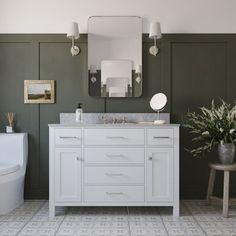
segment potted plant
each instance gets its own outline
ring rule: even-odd
[[[15,114],[11,112],[8,112],[6,116],[7,116],[8,124],[8,126],[6,126],[6,133],[14,133],[14,122]]]
[[[236,129],[236,105],[232,105],[225,102],[226,101],[221,100],[222,104],[216,108],[215,104],[213,99],[212,101],[211,108],[201,107],[199,113],[191,112],[187,112],[187,121],[184,127],[189,128],[190,132],[195,137],[191,140],[199,145],[195,148],[189,151],[193,156],[197,156],[201,154],[205,154],[206,152],[210,152],[214,146],[218,145],[218,151],[220,162],[223,164],[231,164],[233,161],[235,153]]]

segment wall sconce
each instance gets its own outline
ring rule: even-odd
[[[96,73],[97,75],[97,70],[96,65],[91,65],[90,68],[90,74],[92,75],[91,79],[90,79],[92,83],[95,83],[97,80],[95,76]]]
[[[74,45],[74,40],[79,38],[80,37],[79,33],[79,29],[78,24],[77,22],[72,22],[70,26],[69,30],[67,34],[67,38],[71,39],[72,41],[72,45],[70,50],[73,57],[74,56],[75,56],[79,54],[80,53],[80,49],[79,47]]]
[[[141,81],[141,76],[142,72],[141,65],[137,65],[139,66],[136,66],[135,73],[137,74],[137,78],[136,76],[135,81],[139,84]]]
[[[158,22],[151,22],[150,26],[150,30],[149,37],[150,39],[154,39],[154,45],[150,47],[149,52],[151,55],[156,56],[158,54],[159,50],[156,44],[157,39],[158,39],[162,38],[161,27],[160,23]]]

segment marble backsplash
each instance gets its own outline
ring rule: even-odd
[[[117,123],[122,123],[124,116],[127,123],[149,122],[152,122],[157,119],[157,114],[155,113],[83,113],[83,123],[88,124],[100,123],[104,123],[104,117],[106,118],[106,122],[111,123],[113,122],[114,117],[117,121]],[[75,124],[75,113],[60,113],[60,124]],[[170,114],[168,113],[160,113],[160,118],[161,120],[165,120],[168,125],[170,122]]]

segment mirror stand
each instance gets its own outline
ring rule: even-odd
[[[160,112],[164,110],[164,108],[160,109],[155,111],[157,112],[156,120],[154,120],[154,124],[164,124],[165,122],[165,120],[161,120],[160,117]]]

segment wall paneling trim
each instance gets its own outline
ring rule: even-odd
[[[229,102],[236,101],[236,34],[166,34],[159,43],[160,53],[155,57],[149,55],[148,50],[152,44],[147,35],[143,35],[143,95],[139,98],[120,99],[120,98],[107,99],[88,96],[87,56],[87,35],[83,34],[79,41],[81,51],[80,55],[72,57],[70,53],[70,41],[62,34],[45,35],[39,34],[0,34],[0,131],[4,132],[6,122],[5,113],[9,111],[16,112],[17,122],[17,132],[29,132],[29,156],[26,179],[25,192],[26,198],[48,198],[48,123],[59,123],[59,112],[74,112],[78,102],[83,103],[84,112],[153,112],[149,106],[149,101],[153,94],[161,91],[167,94],[169,103],[165,111],[171,113],[171,121],[177,123],[182,123],[188,109],[193,110],[200,106],[209,104],[212,99],[222,98]],[[193,159],[183,148],[191,145],[189,134],[181,128],[181,149],[180,162],[181,194],[181,198],[204,198],[206,193],[208,176],[209,172],[207,165],[209,161],[216,160],[216,151],[203,158]],[[23,80],[56,80],[56,104],[24,104],[23,87]],[[216,192],[221,193],[222,178],[218,177]],[[231,186],[236,195],[236,176],[232,176]]]

